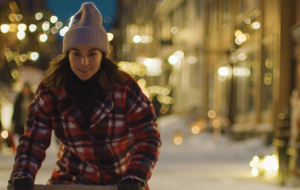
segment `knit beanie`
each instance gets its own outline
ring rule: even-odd
[[[64,36],[63,41],[62,51],[65,55],[72,47],[83,45],[86,45],[95,47],[100,49],[103,53],[108,54],[109,50],[109,44],[106,32],[102,25],[102,17],[100,12],[93,3],[87,2],[82,4],[81,8],[74,16],[70,27],[68,31]]]

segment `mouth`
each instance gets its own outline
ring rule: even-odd
[[[86,73],[90,71],[92,69],[79,69],[80,72]]]

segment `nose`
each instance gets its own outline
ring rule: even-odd
[[[83,65],[87,65],[89,62],[88,58],[87,57],[83,57],[81,61],[82,66]]]

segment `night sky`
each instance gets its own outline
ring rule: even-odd
[[[81,7],[81,4],[88,1],[80,0],[46,0],[46,4],[50,11],[60,19],[58,20],[65,21],[69,21],[70,17],[74,15]],[[105,18],[106,22],[102,24],[108,33],[111,28],[113,23],[114,23],[117,9],[117,0],[91,0],[88,2],[93,2],[100,11],[103,17],[103,21]],[[112,18],[111,19],[110,21],[108,17]]]

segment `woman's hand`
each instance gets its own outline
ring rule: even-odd
[[[137,180],[130,179],[126,179],[126,180],[120,182],[119,187],[118,185],[118,190],[144,190],[145,188],[142,182],[141,182]]]
[[[13,180],[13,184],[14,190],[33,190],[34,188],[34,184],[32,179],[28,177],[19,177],[14,179]]]

